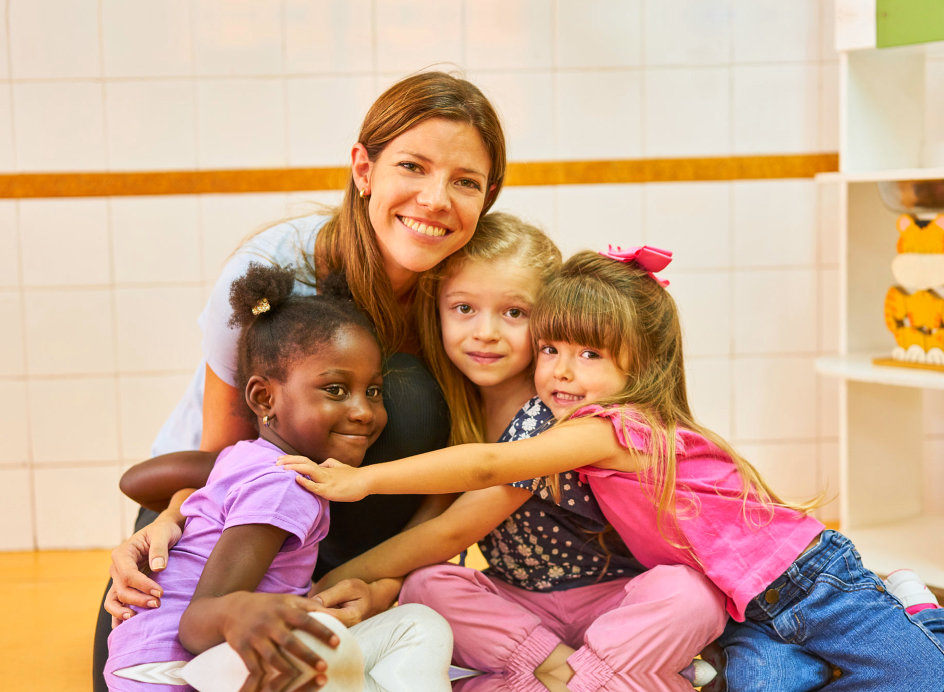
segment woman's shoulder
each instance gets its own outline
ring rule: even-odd
[[[233,282],[244,275],[250,264],[274,265],[296,269],[299,277],[306,278],[305,261],[313,255],[315,240],[319,231],[330,218],[321,214],[282,221],[251,236],[238,247],[228,259],[216,281],[213,293],[205,311],[213,312],[215,307],[228,323],[229,315],[229,291]],[[300,284],[296,281],[296,290],[307,292]]]
[[[239,246],[234,254],[234,259],[244,259],[256,257],[268,263],[284,265],[295,265],[301,256],[311,256],[314,250],[314,244],[318,233],[329,220],[330,216],[319,214],[285,220],[267,228],[252,236]]]

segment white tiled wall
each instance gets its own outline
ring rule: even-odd
[[[512,161],[802,153],[836,150],[836,57],[830,46],[832,2],[817,0],[395,0],[1,0],[0,25],[0,173],[343,165],[366,107],[381,89],[404,74],[435,64],[465,71],[493,100],[505,122]],[[122,468],[147,456],[150,439],[182,391],[200,355],[196,316],[221,263],[241,238],[268,222],[307,211],[307,203],[337,200],[336,192],[0,201],[0,549],[109,546],[128,530],[133,508],[116,490]],[[815,355],[835,348],[836,299],[835,191],[807,180],[507,188],[496,206],[543,224],[565,249],[646,242],[674,249],[677,260],[669,271],[685,324],[691,397],[700,418],[739,445],[786,494],[805,495],[836,483],[836,388],[813,373]],[[937,427],[928,441],[929,454],[944,455],[944,431]]]

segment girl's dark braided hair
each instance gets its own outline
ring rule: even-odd
[[[377,336],[374,327],[365,315],[356,308],[344,276],[335,272],[318,283],[318,295],[294,295],[295,271],[289,268],[251,262],[245,275],[233,282],[230,292],[230,302],[233,312],[229,325],[242,329],[238,344],[236,387],[244,392],[250,376],[257,375],[284,382],[294,361],[317,352],[319,347],[332,340],[339,331],[348,327],[363,328],[376,340]],[[245,413],[255,420],[247,404]]]

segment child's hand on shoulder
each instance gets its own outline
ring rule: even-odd
[[[361,470],[345,464],[334,459],[327,459],[320,465],[305,457],[297,456],[284,456],[279,458],[278,464],[299,474],[295,479],[299,484],[311,493],[332,501],[350,502],[359,500],[370,494],[366,481]]]

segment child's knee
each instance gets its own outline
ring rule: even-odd
[[[430,607],[417,603],[406,603],[394,609],[411,628],[420,639],[440,645],[447,643],[451,651],[452,641],[452,630],[445,618]]]
[[[468,576],[464,573],[469,569],[448,563],[424,567],[411,572],[406,578],[401,588],[399,599],[400,603],[434,604],[438,600],[451,598],[457,584],[468,581]]]
[[[720,635],[724,628],[727,618],[724,594],[704,575],[684,565],[658,565],[632,580],[629,588],[634,589],[634,596],[647,600],[660,601],[666,610],[666,616],[684,622],[686,627],[705,631],[712,639]]]

